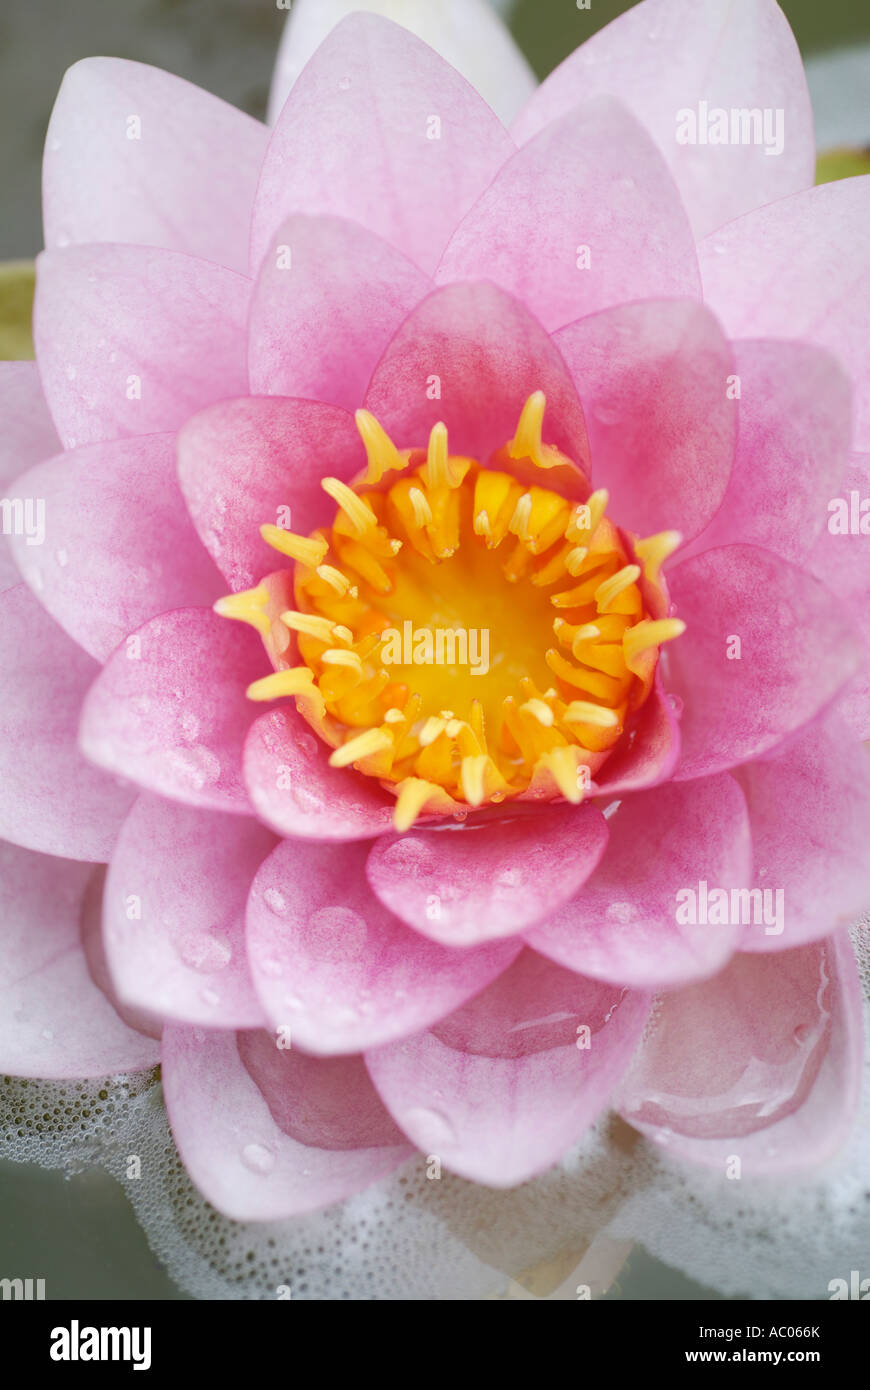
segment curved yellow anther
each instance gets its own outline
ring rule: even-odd
[[[651,648],[655,648],[682,635],[686,626],[682,620],[675,618],[666,618],[658,620],[643,620],[625,632],[622,641],[624,656],[628,668],[633,671],[638,658],[644,652]]]
[[[355,422],[366,452],[367,462],[366,484],[377,484],[386,472],[400,470],[407,466],[409,455],[407,451],[402,455],[377,419],[368,410],[358,409],[355,413]]]
[[[379,728],[370,728],[355,736],[333,751],[329,759],[330,765],[334,767],[344,767],[371,755],[391,748],[393,744],[392,736],[386,731]]]
[[[271,623],[265,611],[265,606],[269,600],[269,591],[261,584],[255,588],[224,596],[215,602],[213,609],[219,616],[245,622],[252,626],[263,636],[268,636],[271,630]]]
[[[376,525],[376,519],[369,505],[345,483],[335,477],[326,477],[321,480],[321,487],[339,506],[359,536],[363,536]]]
[[[264,701],[311,692],[313,688],[313,672],[306,666],[275,672],[248,685],[246,694],[249,699],[256,701]]]
[[[662,564],[678,547],[682,540],[682,535],[677,531],[665,531],[634,542],[634,551],[637,558],[643,565],[645,577],[651,582],[657,581]]]
[[[265,524],[260,527],[260,533],[264,541],[279,552],[310,568],[315,568],[321,564],[328,551],[328,543],[320,537],[306,537],[270,524]]]
[[[428,484],[431,489],[443,486],[450,486],[451,481],[449,467],[448,444],[448,434],[447,429],[443,422],[438,422],[432,428],[429,439],[427,453],[427,470]]]

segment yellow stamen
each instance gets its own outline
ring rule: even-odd
[[[332,753],[329,759],[330,765],[334,767],[345,767],[356,761],[392,747],[393,741],[391,735],[386,731],[379,728],[371,728],[353,737]]]
[[[222,597],[214,605],[214,610],[219,616],[245,622],[252,626],[264,637],[269,635],[271,630],[271,622],[265,611],[265,606],[269,600],[269,591],[261,585],[253,589],[242,591]]]
[[[312,691],[314,678],[311,670],[306,665],[276,672],[258,680],[249,685],[246,692],[248,698],[255,701],[268,701]]]
[[[260,527],[260,533],[264,541],[279,552],[310,568],[315,568],[321,564],[329,548],[327,542],[318,536],[304,537],[270,524],[266,524]]]
[[[401,454],[376,418],[366,410],[358,409],[355,414],[355,422],[363,443],[367,457],[367,472],[365,480],[366,484],[378,484],[387,471],[397,471],[406,467],[408,462],[408,452]]]

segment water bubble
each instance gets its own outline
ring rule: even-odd
[[[190,711],[184,711],[181,716],[180,721],[183,737],[190,742],[194,742],[199,735],[200,731],[200,722],[197,716]]]
[[[260,972],[265,975],[271,978],[276,978],[282,975],[284,967],[282,963],[274,958],[268,957],[258,962]]]
[[[339,79],[338,85],[340,90],[345,91],[349,90],[352,84],[351,78],[347,76],[344,76]]]
[[[256,1143],[248,1143],[241,1151],[241,1161],[250,1171],[264,1175],[269,1173],[275,1168],[275,1153],[266,1146]]]
[[[420,837],[406,836],[386,849],[382,862],[390,870],[403,875],[410,874],[421,876],[431,873],[434,868],[434,855],[431,848]]]
[[[441,1148],[455,1143],[456,1137],[452,1124],[441,1112],[426,1107],[416,1107],[407,1111],[402,1121],[402,1125],[406,1132],[413,1135],[418,1146],[425,1150],[436,1152]]]
[[[282,915],[286,914],[288,907],[287,899],[283,893],[277,888],[267,888],[263,894],[263,899],[272,912],[278,915]]]
[[[637,912],[635,908],[631,903],[625,902],[614,902],[609,905],[606,910],[605,916],[607,920],[622,924],[626,924],[634,920],[637,916]]]
[[[224,969],[228,964],[232,956],[232,948],[227,938],[221,934],[205,929],[197,928],[185,934],[178,943],[178,954],[186,966],[199,972],[210,973]]]
[[[65,567],[69,562],[69,554],[67,550],[62,548],[55,552],[55,559],[57,564],[61,567]]]
[[[309,948],[325,956],[344,960],[360,956],[365,950],[368,938],[368,926],[360,914],[344,906],[332,906],[320,909],[312,914],[308,921],[306,933],[306,943]]]
[[[220,776],[221,764],[216,755],[202,745],[195,745],[187,749],[168,750],[168,759],[171,769],[187,780],[193,789],[200,790],[204,787],[215,783]]]

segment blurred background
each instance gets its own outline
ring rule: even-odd
[[[129,58],[162,67],[209,90],[261,119],[265,114],[271,70],[287,11],[271,0],[53,0],[2,0],[0,7],[0,259],[30,258],[42,247],[39,182],[44,134],[54,98],[65,69],[84,56],[101,55]],[[810,67],[820,147],[870,143],[870,5],[864,0],[780,0]],[[591,9],[578,9],[574,0],[503,0],[499,5],[538,76],[543,76],[592,33],[631,6],[628,0],[592,0]],[[832,50],[864,44],[865,52],[832,55]]]
[[[0,31],[0,260],[30,260],[41,249],[40,170],[46,124],[64,71],[78,59],[93,55],[124,57],[159,66],[204,87],[259,118],[265,117],[271,71],[287,12],[271,0],[19,0],[1,0]],[[0,1161],[0,1275],[38,1271],[53,1298],[175,1299],[185,1297],[153,1256],[120,1186],[101,1169],[69,1178],[60,1173]],[[780,0],[807,61],[820,149],[870,146],[870,2],[860,0]],[[574,0],[500,0],[499,5],[536,73],[542,77],[592,33],[631,6],[628,0],[592,0],[591,10],[578,9]],[[699,1299],[720,1297],[634,1248],[608,1298]],[[6,312],[16,316],[9,295],[21,293],[29,302],[30,284],[0,275],[0,295]],[[20,355],[10,337],[7,352],[0,332],[0,357]]]

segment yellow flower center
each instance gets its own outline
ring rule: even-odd
[[[327,476],[321,485],[337,505],[334,523],[307,538],[268,524],[260,528],[265,541],[295,562],[293,571],[218,602],[217,612],[250,622],[261,632],[277,671],[248,688],[252,700],[295,697],[298,710],[333,750],[330,761],[376,778],[397,796],[395,826],[404,831],[420,816],[465,815],[469,808],[518,799],[582,801],[600,767],[627,732],[652,688],[660,644],[681,634],[684,624],[671,616],[658,570],[680,539],[671,531],[641,541],[618,529],[607,515],[607,492],[590,492],[583,475],[565,455],[542,442],[544,396],[536,391],[522,410],[515,436],[487,462],[449,453],[447,427],[435,424],[426,449],[398,449],[370,414],[356,413],[369,464],[352,486]],[[291,631],[303,664],[290,664]]]

